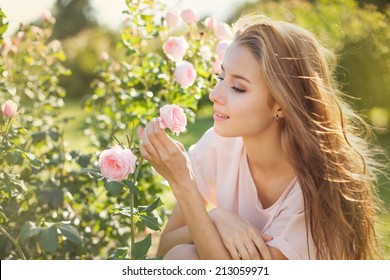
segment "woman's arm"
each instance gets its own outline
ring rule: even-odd
[[[181,244],[192,244],[193,242],[189,231],[179,205],[176,205],[170,217],[166,226],[161,234],[159,246],[157,252],[157,256],[163,256],[171,249],[175,246]]]
[[[222,208],[214,208],[208,213],[217,229],[226,248],[227,248],[233,259],[242,259],[246,260],[263,259],[286,260],[287,258],[278,249],[268,246],[265,242],[272,240],[272,237],[264,234],[255,227],[245,218],[237,215],[232,212]]]
[[[224,246],[218,232],[210,218],[207,212],[193,176],[190,160],[183,146],[168,137],[168,135],[160,128],[157,120],[152,120],[146,127],[140,149],[142,156],[151,163],[154,168],[168,181],[178,202],[186,224],[201,259],[231,259],[230,254]]]

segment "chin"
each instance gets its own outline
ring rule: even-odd
[[[227,129],[223,129],[217,125],[214,124],[214,129],[215,133],[222,137],[237,137],[241,136],[237,134],[232,131]]]

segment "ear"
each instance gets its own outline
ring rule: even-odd
[[[280,118],[284,118],[285,116],[285,114],[281,107],[280,108],[279,104],[274,104],[274,109],[273,107],[274,115],[274,116],[278,115],[279,120]]]

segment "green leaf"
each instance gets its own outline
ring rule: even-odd
[[[122,247],[113,251],[113,252],[108,258],[109,260],[113,260],[124,259],[126,258],[128,252],[128,248],[126,247]]]
[[[23,158],[20,150],[14,150],[11,152],[7,153],[6,158],[7,163],[10,165],[18,165],[22,164],[23,160]]]
[[[161,205],[162,205],[162,203],[160,199],[161,198],[157,198],[154,202],[144,209],[143,212],[149,213],[151,212]]]
[[[50,138],[54,141],[58,141],[60,137],[60,135],[57,131],[51,130],[49,130],[49,134],[48,132]]]
[[[78,245],[84,242],[81,237],[76,227],[72,225],[68,224],[61,224],[59,228],[62,234],[68,239],[72,242]]]
[[[81,168],[78,174],[81,175],[87,174],[88,175],[92,178],[99,178],[103,177],[98,168],[91,169],[85,168]]]
[[[58,246],[58,240],[57,229],[56,225],[54,225],[50,227],[42,230],[39,237],[39,242],[42,247],[46,252],[53,253],[57,250]]]
[[[1,24],[0,27],[0,35],[4,33],[6,32],[4,31],[6,31],[8,27],[8,23],[4,23],[6,24]]]
[[[82,167],[86,168],[89,164],[91,159],[91,155],[87,154],[88,155],[82,155],[78,158],[77,163]]]
[[[54,189],[50,190],[48,198],[49,198],[49,205],[51,209],[57,209],[61,207],[62,207],[64,200],[64,194],[62,190],[61,189],[53,188]]]
[[[151,245],[151,234],[148,234],[148,236],[146,236],[146,238],[140,241],[135,243],[133,248],[131,248],[132,255],[133,259],[138,259],[136,260],[145,259],[146,257],[146,255]]]
[[[27,222],[22,226],[21,231],[19,237],[19,239],[22,245],[27,244],[28,241],[33,237],[34,237],[38,236],[43,229],[42,227],[36,227],[35,223],[29,222]]]
[[[26,186],[23,181],[19,180],[21,181],[11,181],[7,183],[9,184],[6,184],[12,188],[16,188],[20,191],[27,194],[28,190]]]
[[[127,179],[126,179],[123,181],[124,183],[130,190],[131,191],[135,194],[138,195],[140,195],[140,193],[138,189],[133,182]]]
[[[157,218],[156,217],[152,217],[144,215],[140,215],[140,218],[144,225],[153,230],[157,230],[156,231],[160,230],[160,229]]]
[[[105,187],[112,195],[117,196],[123,193],[124,191],[124,185],[122,183],[114,181],[106,181],[104,185],[105,185]]]
[[[131,217],[131,214],[130,207],[123,207],[121,208],[117,208],[110,210],[110,213],[113,213],[115,215],[119,214],[129,217]],[[136,218],[135,214],[134,217],[135,218]]]
[[[33,133],[32,136],[33,144],[36,144],[45,140],[46,134],[46,132],[35,132],[37,133]]]
[[[23,152],[23,155],[30,161],[31,165],[37,168],[41,168],[43,165],[42,161],[39,160],[36,156],[32,154],[27,152]]]

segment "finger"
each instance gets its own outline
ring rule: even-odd
[[[149,161],[149,163],[152,158],[156,158],[158,156],[157,151],[153,144],[151,143],[148,131],[150,129],[147,124],[144,133],[143,138],[140,144],[140,152],[142,148],[145,154],[145,151],[149,157],[149,159],[145,158]]]
[[[250,257],[250,259],[255,260],[259,260],[261,259],[260,254],[255,245],[253,241],[249,242],[251,243],[245,244],[245,246],[246,248]]]
[[[244,260],[249,260],[251,259],[247,249],[245,245],[242,243],[240,243],[235,246],[237,246],[237,250],[239,254],[240,256],[241,254],[241,259]]]
[[[152,153],[152,149],[153,147],[153,152],[157,152],[161,150],[163,147],[158,139],[157,135],[161,129],[156,130],[152,119],[152,121],[147,124],[145,128],[143,141],[144,145],[147,145],[145,147],[152,157],[156,154]]]
[[[242,258],[235,246],[232,244],[224,244],[231,256],[233,260],[241,260]]]
[[[265,243],[263,239],[261,238],[255,238],[253,241],[256,246],[258,250],[261,255],[262,258],[266,260],[272,260],[269,248]]]
[[[152,158],[150,155],[146,150],[142,144],[142,142],[139,147],[140,152],[142,157],[149,162],[153,159]]]
[[[154,140],[158,141],[160,145],[165,146],[166,138],[168,138],[167,134],[165,132],[160,126],[160,124],[158,120],[154,118],[153,118],[151,122],[150,123],[150,132],[152,137],[153,135],[153,140]]]
[[[260,231],[261,238],[266,242],[273,240],[273,237],[268,235],[261,232]]]

